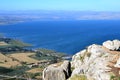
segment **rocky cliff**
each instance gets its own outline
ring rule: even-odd
[[[109,41],[111,40],[104,42],[103,45],[99,45],[95,44],[89,46],[85,49],[79,52],[74,55],[73,56],[71,62],[67,61],[63,62],[62,64],[57,67],[53,67],[53,65],[51,65],[44,69],[43,74],[43,80],[120,80],[120,49],[120,41],[118,40]],[[70,69],[71,71],[72,69],[72,75],[71,73]]]

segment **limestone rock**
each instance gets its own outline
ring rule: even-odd
[[[114,67],[119,68],[120,68],[120,57],[117,61],[117,62],[114,66]]]
[[[109,40],[105,42],[104,41],[103,46],[111,50],[119,50],[120,46],[120,41],[119,40],[115,40],[111,41]]]
[[[84,69],[82,68],[75,68],[73,71],[71,76],[77,75],[80,74],[84,74]]]
[[[107,73],[105,72],[111,70],[111,68],[107,67],[107,63],[109,62],[109,57],[106,57],[110,54],[106,52],[102,47],[103,46],[93,44],[93,45],[90,46],[86,49],[78,53],[73,56],[71,64],[73,68],[74,67],[75,68],[72,73],[72,77],[73,76],[77,74],[78,75],[79,73],[79,75],[83,74],[87,76],[88,79],[97,80],[110,80],[110,75]]]
[[[44,69],[43,74],[43,80],[65,80],[70,77],[71,73],[71,66],[69,61],[64,61],[63,64],[59,65],[60,64],[55,64],[51,65]]]
[[[119,50],[120,46],[120,41],[118,40],[115,40],[111,41],[107,41],[102,44],[104,45],[98,45],[94,44],[89,46],[85,49],[79,52],[74,55],[73,55],[71,63],[71,65],[69,61],[64,61],[61,65],[57,66],[55,65],[51,65],[44,69],[43,74],[43,80],[110,80],[111,76],[111,74],[114,76],[120,76],[120,51],[112,51],[115,50]],[[72,70],[72,75],[71,72],[71,68]]]

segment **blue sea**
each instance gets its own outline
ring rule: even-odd
[[[8,37],[21,40],[28,43],[32,44],[34,46],[31,48],[45,48],[54,50],[59,52],[63,52],[69,54],[74,54],[79,51],[83,49],[92,44],[101,44],[105,41],[107,40],[120,39],[120,20],[81,20],[79,21],[35,21],[27,22],[12,24],[4,25],[0,25],[0,33],[4,34],[7,38]]]

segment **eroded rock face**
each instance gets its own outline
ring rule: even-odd
[[[120,57],[117,61],[117,62],[114,66],[114,67],[119,68],[120,68]]]
[[[102,46],[93,44],[93,45],[90,46],[86,49],[78,53],[73,56],[71,64],[73,65],[71,66],[75,68],[72,73],[72,77],[73,76],[77,74],[81,74],[79,75],[84,74],[87,76],[88,80],[90,79],[95,80],[110,80],[110,76],[107,72],[106,74],[106,71],[110,71],[111,68],[107,67],[107,65],[110,59],[109,58],[109,53],[107,53],[107,52],[103,50]]]
[[[63,64],[59,65],[60,64],[55,64],[51,65],[44,69],[43,74],[43,80],[65,80],[70,77],[71,73],[71,65],[69,61],[64,61]]]
[[[120,41],[119,40],[115,40],[111,41],[109,40],[105,42],[104,41],[103,46],[111,50],[119,50],[120,46]]]

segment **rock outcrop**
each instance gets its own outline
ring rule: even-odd
[[[106,71],[110,71],[110,69],[111,68],[107,67],[107,63],[109,62],[109,56],[108,58],[109,53],[105,52],[105,50],[103,50],[102,46],[98,45],[94,45],[96,44],[89,46],[88,48],[78,53],[73,56],[72,60],[71,64],[72,62],[72,67],[73,67],[75,68],[72,73],[72,77],[73,76],[77,74],[81,74],[79,75],[84,74],[86,75],[88,79],[97,80],[110,80],[110,77],[108,73],[106,73]]]
[[[71,65],[69,61],[64,61],[63,63],[53,64],[44,69],[43,74],[43,80],[66,80],[70,77],[71,73]]]
[[[119,68],[120,68],[120,58],[119,58],[114,66],[114,67]]]
[[[65,79],[70,80],[119,80],[120,78],[120,51],[118,51],[120,47],[120,41],[118,40],[109,41],[111,40],[104,42],[103,45],[98,45],[94,44],[89,46],[85,49],[79,52],[74,55],[73,55],[71,63],[71,69],[70,67],[70,63],[68,61],[63,63],[63,64],[58,67],[54,67],[53,65],[49,66],[46,68],[45,68],[43,77],[44,79],[45,80],[67,80]],[[71,75],[70,69],[72,70],[72,74]]]
[[[111,41],[109,40],[105,42],[104,41],[103,46],[111,50],[119,50],[120,46],[120,41],[119,40],[115,40]]]

